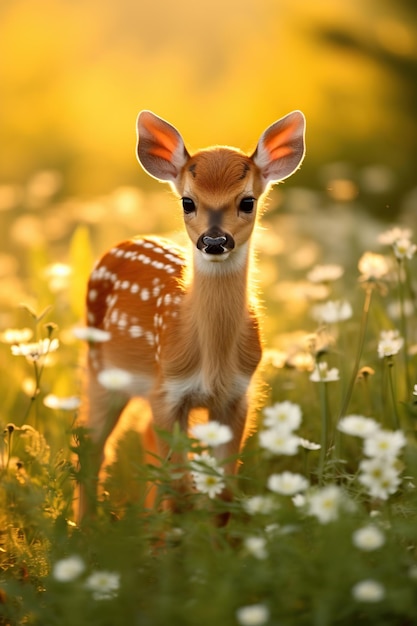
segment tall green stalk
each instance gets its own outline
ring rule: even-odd
[[[360,366],[360,362],[363,350],[366,334],[372,295],[375,285],[373,282],[367,282],[366,286],[364,306],[363,306],[360,330],[359,335],[359,339],[356,356],[349,385],[342,404],[339,416],[339,420],[346,414],[357,378]]]
[[[405,264],[402,259],[397,259],[398,263],[398,288],[400,311],[400,318],[401,332],[404,342],[404,351],[403,349],[405,373],[406,388],[408,392],[411,388],[411,380],[409,368],[408,347],[408,331],[405,307],[405,297],[403,277],[403,269],[405,272]]]

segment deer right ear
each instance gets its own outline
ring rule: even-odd
[[[159,180],[177,183],[182,169],[189,157],[180,133],[170,124],[149,111],[143,111],[138,115],[137,126],[137,135],[138,139],[137,150],[137,155],[140,162],[144,169],[152,176]]]

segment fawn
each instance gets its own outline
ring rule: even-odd
[[[252,156],[228,147],[215,147],[189,154],[179,133],[172,125],[148,111],[142,111],[137,120],[138,158],[145,171],[158,180],[169,182],[181,199],[185,228],[191,244],[191,261],[187,263],[185,254],[170,242],[156,237],[133,238],[114,247],[97,264],[90,277],[87,294],[87,325],[110,332],[109,341],[89,344],[88,365],[84,412],[94,449],[94,470],[97,474],[103,459],[104,445],[129,399],[137,395],[148,399],[156,429],[171,431],[176,423],[186,431],[190,411],[195,408],[207,409],[208,418],[230,426],[234,439],[216,449],[217,458],[228,459],[225,472],[234,473],[248,415],[248,388],[261,359],[262,349],[256,307],[251,296],[249,273],[251,238],[264,194],[272,184],[289,177],[300,165],[304,156],[305,119],[301,112],[294,111],[269,126],[261,136]],[[116,393],[99,383],[100,372],[107,368],[117,368],[130,372],[129,383]],[[157,450],[162,459],[169,454],[167,441],[157,436]],[[188,489],[185,477],[177,490]],[[81,510],[86,508],[85,502],[81,501]]]

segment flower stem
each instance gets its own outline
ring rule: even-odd
[[[411,379],[409,370],[408,353],[408,336],[407,321],[405,311],[405,303],[404,284],[402,278],[402,267],[406,273],[406,266],[402,262],[402,260],[398,260],[398,287],[400,310],[400,316],[401,332],[404,342],[404,360],[405,374],[406,388],[408,392],[411,388]]]
[[[388,375],[390,391],[392,400],[393,410],[393,426],[395,430],[400,429],[400,422],[398,413],[397,408],[396,397],[394,385],[393,374],[393,369],[394,363],[392,358],[388,357],[387,361],[388,371]]]
[[[374,284],[368,281],[366,288],[364,306],[363,305],[362,315],[358,345],[356,357],[350,381],[343,402],[339,415],[339,419],[345,415],[349,405],[359,370],[361,356],[362,356],[363,349],[366,333],[371,301]]]
[[[319,462],[319,484],[322,485],[323,483],[325,460],[327,452],[328,438],[328,413],[327,392],[326,383],[322,380],[319,384],[320,405],[321,413],[321,433],[320,446],[321,444]]]

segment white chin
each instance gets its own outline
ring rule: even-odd
[[[229,251],[223,253],[218,255],[212,254],[208,254],[203,251],[202,253],[202,257],[204,258],[206,262],[215,263],[223,262],[224,261],[229,257],[230,253]]]

